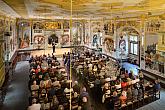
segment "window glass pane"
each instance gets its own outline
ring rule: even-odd
[[[133,49],[134,47],[133,43],[131,43],[131,51],[129,51],[133,54],[134,53]]]
[[[130,36],[130,41],[133,41],[133,36]]]
[[[138,37],[136,36],[134,36],[134,41],[138,42],[136,41],[138,41]]]
[[[134,55],[135,53],[137,56],[138,51],[137,53],[138,48],[138,44],[134,44]]]

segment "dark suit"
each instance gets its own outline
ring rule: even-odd
[[[55,51],[55,42],[52,43],[53,49],[53,54]]]

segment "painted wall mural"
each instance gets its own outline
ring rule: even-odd
[[[105,48],[104,46],[106,52],[110,52],[114,51],[114,40],[111,38],[105,38],[104,40],[104,44]]]
[[[64,21],[63,26],[64,29],[69,29],[70,27],[69,21]]]
[[[94,34],[93,37],[93,44],[92,42],[93,46],[96,46],[98,43],[98,38],[97,34]]]
[[[104,25],[104,29],[105,35],[113,35],[114,33],[114,22],[112,21],[108,22],[107,21]]]
[[[69,46],[70,44],[69,40],[69,36],[70,35],[66,34],[61,36],[62,38],[61,45],[65,46]]]
[[[134,27],[139,29],[140,27],[140,21],[135,20],[132,20],[128,21],[117,21],[116,24],[116,29],[118,29],[122,27],[130,27],[128,26],[133,27]]]
[[[20,46],[21,48],[25,48],[29,47],[30,43],[30,29],[29,28],[25,28],[23,32],[23,36],[21,40],[21,45]]]
[[[158,19],[152,19],[154,20],[147,21],[146,24],[146,32],[157,32],[161,30],[161,27],[165,24],[163,22]]]
[[[41,35],[38,35],[34,36],[34,40],[33,38],[34,44],[34,48],[44,48],[45,44],[45,37]]]
[[[86,22],[85,25],[85,42],[84,43],[88,45],[90,41],[90,27],[89,22]]]
[[[55,34],[51,34],[48,38],[48,44],[51,45],[52,45],[53,42],[58,43],[59,39],[58,41],[58,36]]]
[[[33,29],[44,29],[44,24],[41,22],[34,22],[33,25]]]
[[[126,40],[122,37],[124,36],[121,36],[119,42],[119,48],[122,49],[120,50],[125,52],[126,50]]]
[[[23,22],[19,22],[19,35],[18,33],[19,37],[18,35],[19,39],[19,48],[23,48],[21,49],[25,48],[28,48],[30,45],[30,31],[31,33],[30,28],[30,23],[27,21],[21,21]]]
[[[53,22],[45,22],[44,24],[44,28],[47,30],[57,29],[61,29],[61,22],[55,22],[57,21]]]
[[[15,51],[16,47],[14,46],[17,45],[16,40],[17,42],[16,33],[16,23],[15,19],[12,19],[4,16],[0,16],[0,40],[1,38],[0,45],[0,87],[1,87],[5,79],[5,63],[4,63],[7,58],[8,58],[7,55],[8,53],[9,59],[10,60],[12,56]],[[4,33],[8,33],[11,35],[9,36],[4,36]]]

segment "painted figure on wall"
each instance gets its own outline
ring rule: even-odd
[[[33,24],[33,29],[43,29],[44,27],[45,26],[41,23],[39,22],[37,22]]]
[[[85,44],[88,44],[89,42],[89,37],[88,33],[85,37]]]
[[[61,45],[69,45],[69,35],[67,33],[66,35],[62,35],[62,40]]]
[[[51,45],[52,43],[53,42],[58,43],[58,36],[55,34],[53,34],[49,36],[48,39],[48,44]]]
[[[70,27],[69,22],[65,21],[63,24],[63,28],[65,29],[69,29]]]
[[[126,42],[124,38],[123,37],[122,35],[120,38],[119,45],[119,49],[123,52],[127,51],[126,50]]]
[[[45,43],[45,39],[44,36],[38,35],[37,34],[34,38],[34,43],[37,44],[44,44]]]
[[[30,43],[30,23],[26,21],[22,21],[18,23],[19,27],[19,33],[18,31],[19,36],[18,40],[19,38],[19,47],[21,48],[25,48],[29,47]]]
[[[35,48],[42,48],[40,47],[44,48],[45,44],[45,37],[41,35],[38,35],[34,36],[34,41],[33,39]]]
[[[30,31],[31,30],[27,29],[23,32],[23,38],[21,40],[21,46],[19,47],[24,48],[25,48],[29,47],[30,41],[30,33],[29,35]]]
[[[114,40],[111,38],[105,38],[104,43],[105,41],[105,50],[108,52],[110,52],[114,50]]]
[[[98,40],[96,33],[93,37],[93,46],[94,46],[98,44],[97,40]]]

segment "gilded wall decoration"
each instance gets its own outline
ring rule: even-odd
[[[44,24],[44,28],[47,30],[57,29],[61,29],[61,22],[45,22]]]
[[[33,25],[33,29],[44,29],[44,23],[40,22],[34,22]]]
[[[117,21],[116,24],[116,28],[118,29],[122,27],[131,27],[140,28],[140,22],[135,20],[131,21]]]
[[[69,29],[70,27],[69,21],[64,21],[63,26],[64,29]]]
[[[161,30],[162,28],[160,27],[164,25],[164,23],[159,20],[150,20],[152,21],[147,21],[146,24],[146,32],[156,32],[163,31],[165,29]]]
[[[1,42],[0,44],[0,60],[4,59],[3,58],[3,47],[1,46],[3,46]]]
[[[0,33],[1,35],[4,31],[5,26],[4,28],[5,25],[5,21],[2,19],[0,19]]]
[[[114,24],[111,20],[111,22],[108,22],[104,24],[104,27],[105,35],[113,35],[114,33]]]
[[[97,22],[93,21],[91,26],[92,28],[92,32],[95,33],[99,31],[103,30],[103,24],[102,26],[101,22]]]
[[[85,25],[85,42],[83,43],[88,44],[89,44],[90,40],[90,31],[89,33],[90,27],[89,22],[86,22]]]

